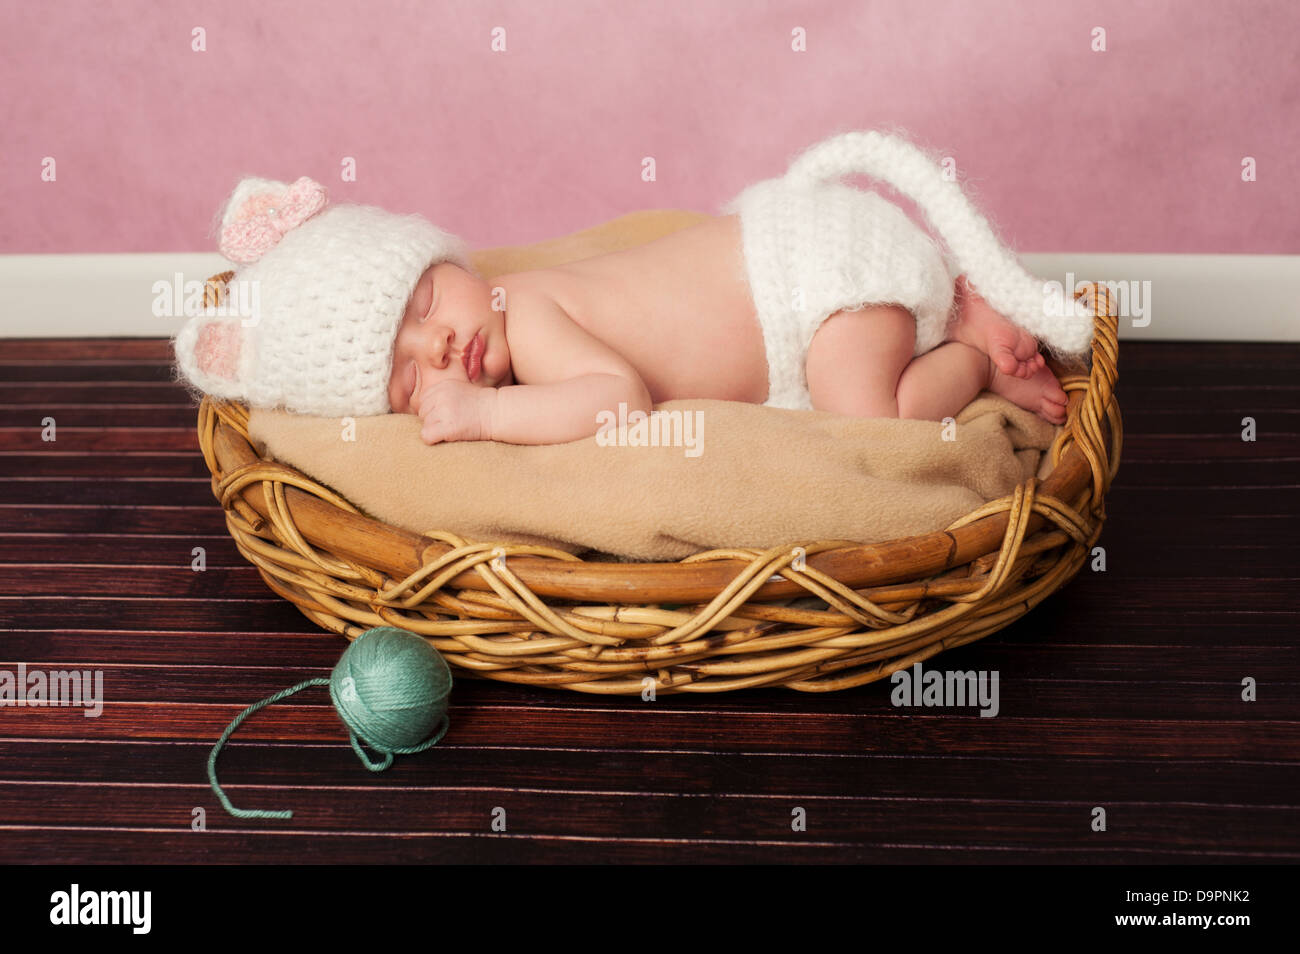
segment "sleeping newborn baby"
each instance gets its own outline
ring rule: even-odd
[[[594,434],[598,412],[626,403],[628,413],[677,398],[699,398],[764,403],[770,398],[769,351],[744,278],[740,218],[734,214],[714,218],[637,247],[557,267],[482,279],[451,262],[435,263],[420,276],[397,333],[388,392],[392,411],[420,415],[424,441],[487,439],[528,444],[568,442]],[[955,415],[982,390],[991,390],[1059,425],[1065,418],[1066,395],[1038,352],[1036,339],[1001,316],[959,275],[952,290],[954,305],[943,343],[914,359],[916,317],[900,304],[882,304],[841,310],[823,320],[811,339],[804,367],[812,408],[856,416],[936,420]]]
[[[528,444],[562,443],[592,436],[603,416],[685,398],[720,399],[859,416],[938,420],[955,415],[982,390],[991,390],[1057,424],[1064,422],[1066,396],[1039,353],[1039,339],[1057,356],[1082,354],[1091,342],[1092,321],[1086,314],[1053,314],[1042,282],[1024,272],[959,189],[930,157],[899,137],[870,132],[841,134],[803,151],[784,176],[754,184],[713,217],[640,246],[554,267],[483,278],[473,270],[465,243],[422,219],[358,205],[328,205],[323,187],[305,177],[292,184],[243,179],[221,213],[220,248],[227,258],[244,266],[218,290],[215,306],[183,325],[174,340],[181,380],[199,394],[324,416],[416,413],[424,441],[490,440]],[[850,173],[872,174],[914,200],[951,249],[954,265],[898,207],[875,194],[832,181]]]

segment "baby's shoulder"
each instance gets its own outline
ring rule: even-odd
[[[494,308],[500,308],[506,312],[507,322],[511,330],[537,324],[548,319],[555,320],[559,317],[569,317],[554,286],[541,271],[506,276],[491,282]]]
[[[523,286],[509,293],[506,315],[506,335],[517,380],[528,383],[550,383],[593,373],[611,373],[625,375],[633,373],[631,365],[606,342],[591,332],[568,308],[563,298],[537,286]]]
[[[574,322],[573,318],[553,291],[539,283],[514,281],[493,288],[493,307],[505,310],[505,333],[513,353],[531,348],[540,350],[546,347],[548,338],[553,338]]]

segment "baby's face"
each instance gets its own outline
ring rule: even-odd
[[[434,382],[449,379],[467,381],[482,388],[513,385],[509,352],[505,335],[505,311],[493,310],[491,290],[486,282],[451,262],[442,262],[428,268],[416,283],[394,343],[394,355],[388,391],[392,413],[418,413],[418,396]],[[481,344],[470,345],[477,336]]]

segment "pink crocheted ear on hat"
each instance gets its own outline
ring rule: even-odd
[[[325,187],[307,177],[301,177],[291,185],[280,182],[249,177],[241,181],[224,207],[219,242],[220,251],[229,260],[245,264],[254,262],[278,243],[285,234],[325,208],[328,201]]]
[[[180,378],[196,398],[206,395],[225,400],[245,400],[247,365],[251,357],[251,343],[247,339],[239,318],[217,317],[204,314],[192,317],[179,330],[173,342],[176,366]]]
[[[203,322],[199,328],[193,358],[198,369],[209,376],[232,382],[236,381],[238,374],[238,361],[242,345],[242,334],[239,325],[232,321],[218,320]]]

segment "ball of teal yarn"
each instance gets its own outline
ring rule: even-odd
[[[415,754],[434,746],[448,731],[447,702],[452,686],[451,672],[442,656],[422,638],[411,632],[393,627],[378,627],[365,631],[352,642],[328,678],[310,678],[248,706],[231,721],[209,753],[207,769],[211,787],[228,813],[237,818],[292,818],[292,810],[241,809],[233,806],[216,778],[216,763],[221,749],[243,721],[261,709],[311,687],[327,685],[334,708],[348,728],[352,748],[366,767],[373,772],[385,771],[392,763],[394,754]],[[358,737],[385,756],[382,762],[372,762],[358,743]]]
[[[408,631],[386,625],[365,631],[353,641],[334,668],[329,681],[329,693],[337,712],[352,733],[386,757],[383,767],[391,763],[391,755],[421,751],[441,738],[440,725],[445,730],[448,699],[453,684],[450,669],[441,655],[423,638]],[[354,739],[353,746],[367,766],[377,771],[357,747]]]

